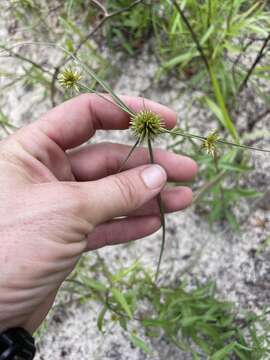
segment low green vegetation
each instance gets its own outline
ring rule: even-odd
[[[128,335],[132,343],[151,355],[151,343],[154,343],[155,339],[168,341],[173,345],[184,351],[188,352],[196,359],[206,358],[211,360],[230,359],[266,359],[270,352],[269,323],[264,312],[260,316],[249,313],[238,315],[232,303],[217,300],[215,285],[211,282],[202,284],[196,282],[188,285],[188,281],[176,279],[173,284],[157,286],[154,281],[150,270],[144,268],[137,262],[126,268],[121,268],[112,274],[104,261],[97,253],[96,261],[91,265],[91,276],[82,261],[71,278],[67,282],[65,290],[72,294],[74,300],[84,303],[92,300],[102,306],[97,319],[97,326],[101,332],[106,332],[106,324],[113,322],[121,327]]]

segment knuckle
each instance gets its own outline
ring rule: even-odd
[[[105,168],[107,177],[108,176],[115,173],[120,169],[120,165],[121,163],[117,155],[117,145],[112,143],[107,142],[103,142],[102,145],[103,149],[106,149],[105,158],[104,156],[105,164]]]
[[[114,177],[116,186],[120,195],[120,198],[123,203],[124,207],[129,208],[136,208],[139,204],[138,191],[133,181],[127,177],[122,175],[115,175]]]

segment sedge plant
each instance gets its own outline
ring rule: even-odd
[[[113,103],[120,108],[130,116],[130,128],[135,136],[136,140],[129,153],[119,170],[120,172],[124,165],[132,155],[133,151],[144,142],[148,145],[149,159],[151,163],[155,162],[152,146],[154,140],[161,135],[168,134],[173,137],[178,136],[195,141],[200,141],[201,147],[205,149],[207,153],[211,155],[216,163],[217,146],[228,146],[240,150],[250,150],[270,153],[270,149],[263,149],[251,146],[240,144],[238,136],[228,113],[217,83],[217,98],[221,97],[221,102],[224,106],[224,121],[231,126],[231,136],[237,142],[227,141],[219,136],[217,130],[214,131],[207,136],[203,136],[187,132],[180,129],[176,128],[170,130],[165,128],[164,123],[160,116],[145,108],[141,111],[137,113],[126,104],[122,100],[104,80],[87,66],[83,62],[80,58],[61,46],[49,43],[24,43],[15,44],[14,47],[19,46],[52,46],[58,48],[75,61],[73,66],[69,66],[63,69],[58,76],[58,81],[63,88],[73,93],[82,93],[87,92],[94,93],[101,97],[105,100]],[[162,228],[162,236],[161,247],[155,277],[157,281],[164,252],[166,237],[166,229],[164,209],[160,195],[158,195],[157,200],[159,208]],[[81,69],[103,89],[110,97],[105,96],[99,91],[94,88],[89,86],[83,82],[83,78],[80,72],[77,68]],[[195,43],[197,35],[193,34]],[[214,82],[217,80],[213,76]],[[233,153],[234,158],[237,153]]]
[[[80,60],[79,58],[73,57],[77,64],[78,64],[92,77],[98,82],[105,91],[109,93],[111,99],[109,99],[94,89],[89,87],[82,82],[81,74],[77,70],[70,68],[66,69],[59,75],[58,79],[61,85],[67,89],[82,92],[88,91],[89,92],[95,93],[108,101],[112,101],[130,116],[130,128],[135,136],[136,140],[124,162],[125,165],[134,150],[144,142],[147,144],[150,162],[153,163],[155,162],[152,144],[157,137],[163,134],[169,134],[172,136],[178,135],[200,141],[202,146],[213,158],[216,162],[217,145],[227,145],[241,150],[246,149],[268,153],[270,153],[270,149],[262,149],[241,144],[238,142],[231,142],[220,138],[216,130],[206,137],[184,132],[176,128],[170,130],[165,128],[164,123],[158,114],[156,114],[146,108],[139,112],[135,112],[123,102],[121,98],[113,91],[111,87],[90,70],[86,68]],[[155,277],[157,281],[164,251],[166,238],[166,229],[164,209],[160,195],[157,195],[157,200],[160,212],[160,216],[162,228],[162,239],[160,252]],[[120,172],[123,168],[123,164],[120,168]]]
[[[240,136],[237,130],[237,121],[232,115],[237,102],[237,97],[251,79],[259,63],[266,54],[266,48],[269,41],[269,33],[267,34],[269,27],[269,10],[265,2],[257,3],[238,1],[225,2],[221,4],[216,0],[205,1],[199,4],[191,0],[184,2],[174,0],[166,3],[173,13],[174,34],[186,42],[182,49],[178,48],[179,52],[185,52],[177,57],[177,61],[172,61],[170,66],[178,66],[182,69],[195,64],[200,69],[199,74],[194,76],[194,81],[198,81],[198,76],[208,77],[207,84],[208,88],[201,99],[201,105],[206,105],[216,118],[221,128],[227,132],[234,142],[239,144]],[[210,216],[220,218],[223,211],[226,218],[234,228],[238,225],[230,213],[231,196],[258,196],[257,192],[252,189],[242,189],[238,193],[229,189],[224,190],[220,182],[231,171],[235,171],[240,175],[243,168],[247,169],[242,152],[236,149],[221,157],[217,155],[217,150],[211,153],[214,160],[215,170],[213,176],[209,179],[211,172],[209,166],[207,173],[208,181],[204,190],[211,190],[214,200],[211,206],[212,210]],[[255,59],[247,71],[241,70],[240,75],[237,75],[237,82],[229,78],[240,65],[240,59],[243,54],[242,49],[237,57],[239,49],[232,46],[245,36],[251,36],[255,39],[250,42],[250,46],[256,44],[256,37],[261,36],[263,41]],[[212,135],[214,140],[218,135],[216,130],[208,137],[212,144]],[[197,200],[202,197],[203,192],[201,190],[195,198]],[[221,194],[223,206],[220,205],[219,193]],[[232,56],[236,56],[235,62],[231,63]],[[207,141],[204,148],[209,152]],[[174,144],[173,149],[177,149]]]
[[[201,285],[197,280],[190,288],[186,281],[175,279],[174,283],[170,284],[157,285],[151,276],[151,270],[145,268],[137,261],[129,266],[118,269],[113,274],[97,251],[90,264],[91,276],[89,272],[89,259],[83,258],[74,272],[65,284],[64,290],[70,300],[84,303],[93,301],[101,306],[97,319],[97,327],[104,334],[108,323],[112,326],[119,325],[127,335],[131,343],[150,356],[152,352],[151,342],[165,340],[177,348],[190,354],[194,360],[205,358],[213,360],[235,359],[244,360],[261,360],[270,355],[269,323],[267,319],[267,308],[259,315],[250,312],[238,314],[232,303],[218,299],[215,285],[211,281]]]

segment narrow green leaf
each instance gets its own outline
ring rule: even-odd
[[[133,333],[130,335],[130,339],[134,346],[139,348],[145,352],[145,353],[149,354],[151,351],[149,347],[143,340],[138,337]]]
[[[237,172],[244,172],[253,170],[254,169],[250,166],[239,164],[234,164],[226,162],[221,160],[220,162],[219,160],[219,167],[223,168],[223,169],[232,171]]]
[[[132,273],[137,269],[139,268],[139,262],[137,261],[135,261],[132,265],[126,268],[120,268],[112,277],[112,281],[114,282],[118,282],[120,281],[127,276]]]
[[[198,52],[194,51],[193,53],[187,52],[189,53],[182,54],[173,58],[165,63],[163,64],[163,68],[168,69],[170,69],[180,64],[189,62],[192,58],[198,56],[199,54]]]
[[[83,277],[83,281],[86,286],[91,288],[100,292],[105,292],[107,291],[107,287],[99,281],[86,277],[87,276]]]
[[[99,331],[101,331],[102,332],[104,320],[105,315],[107,311],[107,306],[104,306],[100,312],[98,316],[97,323],[97,324]]]
[[[209,108],[219,120],[224,127],[226,128],[226,123],[224,122],[224,118],[222,114],[221,110],[218,105],[207,96],[206,96],[202,99],[204,99],[206,103]]]
[[[224,347],[216,352],[212,355],[211,360],[223,360],[225,359],[227,355],[231,354],[235,347],[235,343],[230,343],[232,344],[229,344]]]
[[[225,101],[220,88],[219,83],[212,67],[210,65],[209,70],[212,84],[213,90],[223,118],[223,123],[225,127],[234,140],[238,143],[239,141],[239,137],[236,129],[232,121],[226,106]]]
[[[121,306],[122,308],[126,313],[131,320],[133,317],[132,312],[127,302],[125,297],[118,289],[114,288],[112,288],[111,291],[114,298]]]

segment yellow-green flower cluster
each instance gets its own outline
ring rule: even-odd
[[[75,70],[70,67],[69,67],[65,69],[58,75],[58,80],[61,86],[66,89],[73,89],[79,92],[79,89],[78,84],[81,78],[81,74],[77,71]]]
[[[202,147],[202,148],[206,150],[206,152],[214,158],[217,156],[217,150],[216,143],[218,139],[219,141],[219,135],[217,130],[213,130],[206,138],[203,142]]]
[[[152,140],[158,136],[162,131],[165,125],[160,116],[157,114],[149,110],[142,110],[131,117],[130,127],[134,133],[136,137],[140,139],[142,141],[141,142],[148,138]]]

